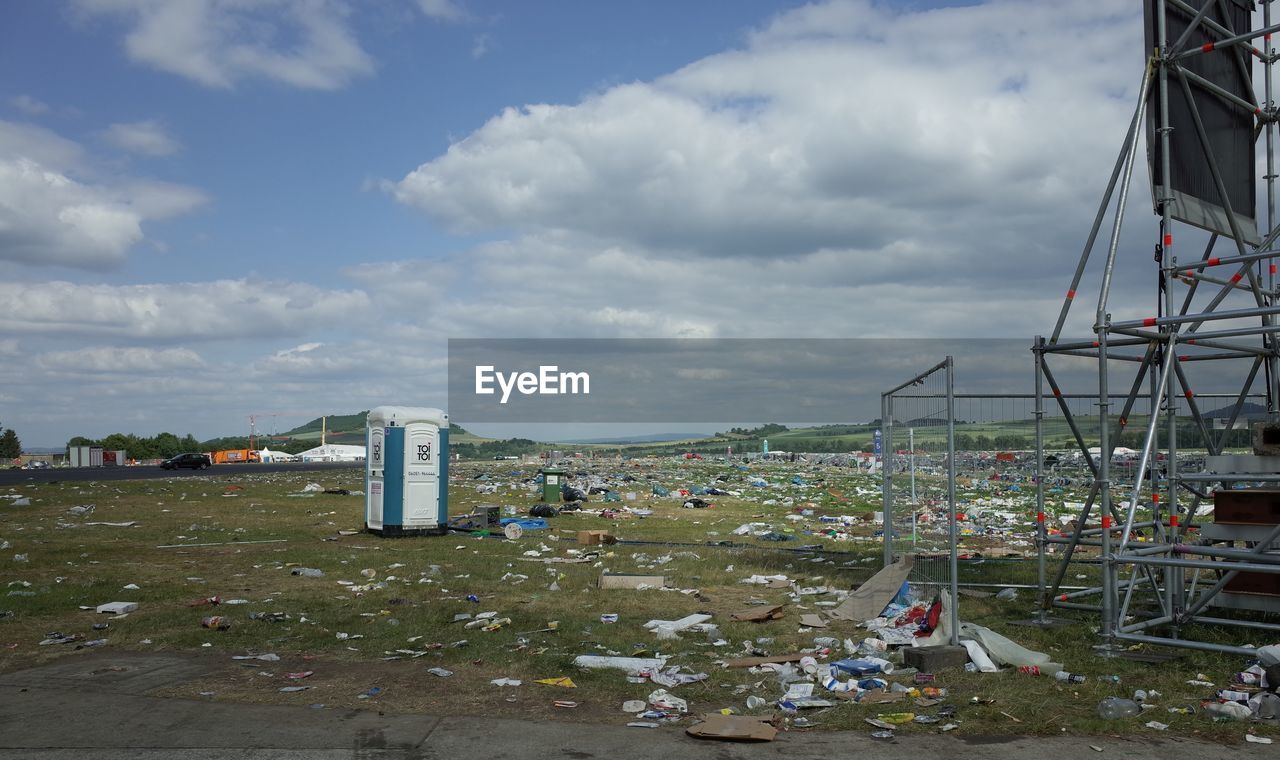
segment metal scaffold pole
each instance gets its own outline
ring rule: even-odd
[[[1044,340],[1042,336],[1036,336],[1033,350],[1035,366],[1035,402],[1034,411],[1036,456],[1035,473],[1036,501],[1036,535],[1038,574],[1038,605],[1037,622],[1042,625],[1048,622],[1049,597],[1046,587],[1047,569],[1047,535],[1044,474],[1044,441],[1043,418],[1044,414],[1043,381],[1041,365],[1044,347]]]
[[[947,479],[949,524],[950,607],[951,646],[959,646],[958,587],[958,539],[956,505],[955,419],[954,376],[954,361],[952,355],[945,358],[946,408],[948,465]]]
[[[881,416],[881,424],[882,434],[881,445],[882,495],[884,550],[883,562],[886,567],[894,563],[894,551],[892,530],[893,500],[892,477],[892,419],[893,409],[891,392],[882,395]]]

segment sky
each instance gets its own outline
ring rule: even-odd
[[[14,428],[27,446],[60,446],[73,435],[191,433],[200,438],[261,432],[384,404],[447,407],[448,338],[1020,338],[1050,332],[1132,112],[1142,69],[1141,4],[1108,0],[932,2],[510,2],[475,0],[51,0],[4,5],[0,42],[0,425]],[[1143,226],[1125,234],[1113,298],[1115,319],[1152,312],[1151,205],[1145,170],[1138,168],[1129,207]],[[1070,329],[1086,335],[1093,318],[1087,306],[1074,314]]]

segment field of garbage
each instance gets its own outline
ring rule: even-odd
[[[946,604],[920,573],[883,574],[879,478],[845,461],[733,462],[666,459],[567,462],[579,502],[531,513],[542,493],[537,465],[508,462],[458,463],[450,471],[450,508],[457,529],[447,535],[391,539],[364,533],[363,471],[258,475],[226,466],[225,474],[107,483],[58,482],[14,488],[0,500],[0,671],[103,649],[184,652],[219,665],[211,676],[168,692],[184,698],[540,719],[634,725],[637,730],[683,730],[705,715],[720,716],[725,731],[854,730],[887,739],[910,732],[955,732],[959,735],[1164,733],[1243,743],[1280,736],[1276,719],[1256,719],[1249,700],[1274,710],[1262,687],[1266,672],[1246,657],[1179,650],[1159,665],[1095,655],[1097,618],[1081,613],[1059,628],[1017,626],[1035,614],[1034,493],[1028,473],[1011,466],[1003,475],[978,462],[961,479],[961,631],[979,644],[969,667],[921,672],[905,666],[902,652],[916,640],[945,640]],[[924,551],[942,545],[941,481],[922,464],[917,484],[921,516],[915,532],[897,538]],[[1053,483],[1050,512],[1056,526],[1062,503],[1083,498],[1085,479],[1060,476]],[[1264,647],[1278,642],[1231,639],[1236,633],[1209,630],[1196,635]],[[1083,563],[1067,583],[1092,586],[1096,575]],[[488,517],[522,526],[514,540]]]

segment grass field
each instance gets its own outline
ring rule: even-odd
[[[741,713],[750,694],[774,701],[783,693],[773,673],[721,668],[719,661],[753,651],[778,655],[813,647],[815,636],[860,639],[867,634],[851,624],[816,630],[800,629],[798,617],[836,594],[804,595],[740,583],[748,575],[786,574],[799,587],[855,588],[877,569],[880,546],[869,518],[856,524],[854,541],[822,536],[821,515],[869,516],[880,504],[872,477],[799,465],[760,465],[748,473],[719,463],[664,461],[594,465],[599,472],[635,477],[626,486],[653,515],[642,517],[567,513],[516,541],[464,534],[387,540],[361,532],[363,498],[301,491],[313,479],[326,488],[363,489],[362,472],[243,475],[106,483],[54,483],[21,488],[31,506],[0,506],[4,596],[0,624],[0,669],[8,671],[75,654],[77,645],[100,638],[113,650],[191,652],[221,664],[218,674],[170,693],[200,699],[370,707],[388,711],[497,715],[623,724],[633,718],[619,709],[626,699],[644,699],[658,685],[628,682],[624,671],[577,669],[576,654],[660,654],[706,680],[671,688],[696,713],[730,708]],[[1222,688],[1246,662],[1240,657],[1179,651],[1180,659],[1160,667],[1094,656],[1094,618],[1051,631],[1011,626],[1009,621],[1032,616],[1035,593],[1024,590],[1015,601],[962,598],[961,618],[990,627],[1088,677],[1077,686],[1015,673],[940,672],[937,685],[950,690],[944,705],[920,709],[907,700],[886,705],[845,704],[803,715],[822,728],[868,730],[864,718],[908,710],[928,714],[953,704],[961,734],[1142,733],[1149,719],[1169,724],[1170,733],[1242,742],[1245,723],[1212,723],[1198,708],[1215,689],[1185,683],[1201,674]],[[455,466],[450,495],[455,515],[485,502],[522,515],[535,499],[520,480],[535,473],[506,462]],[[1137,688],[1160,691],[1156,707],[1138,718],[1103,722],[1093,714],[1100,698],[1128,696]],[[711,613],[719,635],[687,634],[677,641],[658,641],[642,624],[651,619],[674,619],[698,612]],[[671,488],[715,482],[743,497],[711,497],[714,509],[683,509],[681,499],[650,497],[652,482]],[[1034,563],[966,563],[961,579],[985,583],[1026,583],[1034,579]],[[666,575],[672,590],[599,590],[596,583],[603,571]],[[755,600],[784,605],[784,618],[764,623],[732,623],[730,614],[752,608]],[[794,540],[774,542],[731,534],[746,522],[768,523]],[[623,543],[595,548],[576,544],[578,529],[610,529]],[[79,609],[113,601],[137,601],[140,609],[120,619]],[[490,630],[468,628],[454,616],[487,612],[504,622]],[[82,636],[80,642],[39,645],[52,631]],[[215,614],[230,622],[228,630],[204,629],[200,621]],[[753,490],[744,480],[758,474],[778,487]],[[230,659],[261,652],[278,654],[279,662]],[[966,549],[991,546],[992,537],[967,537]],[[568,676],[576,688],[533,683]],[[907,724],[898,732],[937,731],[936,725]],[[320,578],[291,575],[296,567],[322,570]],[[520,679],[521,686],[493,686],[498,678]],[[93,504],[90,515],[74,515],[69,508]],[[1257,733],[1280,736],[1275,727],[1257,726]],[[133,528],[87,524],[130,521]],[[555,708],[555,700],[572,700],[576,708]],[[1167,711],[1193,705],[1194,716]],[[808,484],[790,484],[796,473]]]

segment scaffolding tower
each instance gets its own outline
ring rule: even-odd
[[[1099,652],[1112,655],[1133,642],[1237,653],[1252,650],[1204,636],[1205,626],[1224,625],[1275,633],[1280,625],[1280,519],[1275,519],[1280,492],[1255,486],[1280,483],[1280,456],[1225,456],[1224,446],[1248,398],[1264,397],[1268,421],[1277,420],[1278,382],[1276,260],[1280,255],[1275,215],[1274,135],[1277,113],[1272,96],[1272,70],[1277,58],[1271,47],[1271,0],[1262,0],[1260,29],[1251,0],[1144,0],[1147,56],[1136,108],[1052,333],[1034,342],[1037,457],[1037,542],[1041,567],[1040,622],[1047,624],[1052,609],[1087,609],[1101,614]],[[1137,319],[1112,320],[1109,302],[1129,192],[1144,128],[1158,225],[1154,249],[1158,280],[1156,313]],[[1043,418],[1048,400],[1059,405],[1093,475],[1092,487],[1069,535],[1050,536],[1046,526]],[[1097,456],[1095,460],[1053,371],[1064,355],[1097,360]],[[1218,433],[1206,420],[1188,370],[1197,362],[1210,362],[1235,387],[1225,428]],[[1067,341],[1061,334],[1087,269],[1101,278],[1091,341]],[[1147,415],[1137,467],[1130,478],[1113,479],[1112,454],[1130,418]],[[1101,586],[1071,593],[1059,593],[1072,560],[1095,549],[1101,561]],[[1208,453],[1200,471],[1180,471],[1178,452],[1180,422],[1198,433]],[[1265,234],[1258,234],[1255,172],[1260,135],[1265,163]],[[1193,256],[1174,243],[1194,227],[1209,232],[1207,244]],[[1091,255],[1107,220],[1111,220],[1104,257],[1090,269]],[[1263,70],[1263,102],[1259,103],[1251,77],[1255,60]],[[1117,367],[1126,367],[1126,393],[1111,393]],[[1046,577],[1049,550],[1060,546],[1052,581]],[[1212,523],[1200,507],[1210,500],[1217,506]]]

